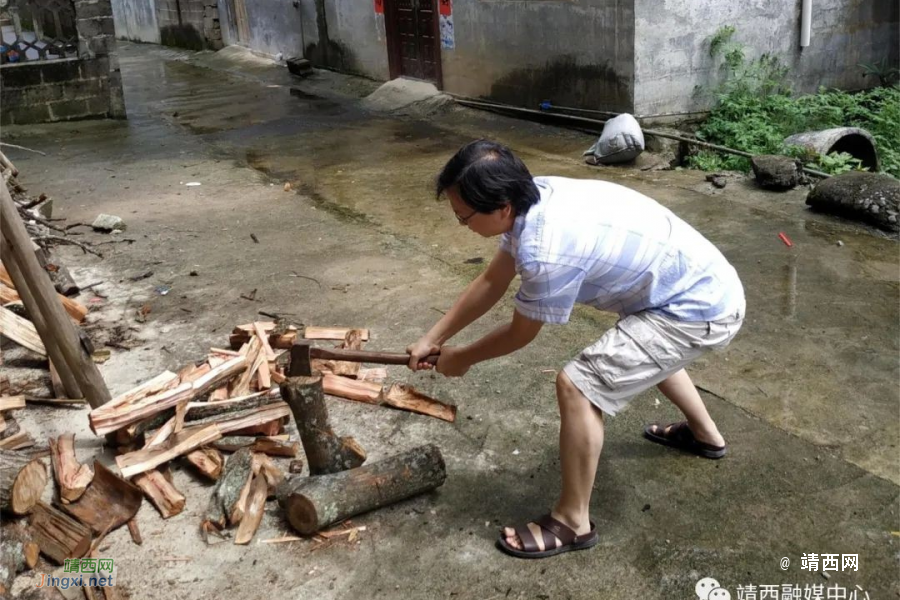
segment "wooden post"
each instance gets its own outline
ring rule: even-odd
[[[22,279],[14,281],[17,289],[28,287],[36,304],[26,307],[31,314],[40,313],[45,322],[48,339],[43,339],[45,346],[58,345],[67,365],[85,398],[92,408],[97,408],[110,400],[111,396],[99,371],[88,353],[82,346],[73,325],[59,301],[48,277],[41,269],[30,245],[30,239],[18,214],[13,201],[5,185],[0,185],[0,229],[5,241],[2,250],[5,263],[7,257],[18,265]],[[57,369],[61,369],[63,365],[57,364]]]
[[[51,370],[56,372],[65,391],[66,397],[75,399],[83,397],[76,381],[66,363],[60,348],[55,344],[45,343],[50,338],[46,322],[40,312],[31,308],[37,306],[30,288],[26,285],[20,269],[15,261],[10,259],[4,263],[11,278],[17,282],[17,292],[25,305],[29,310],[29,316],[36,330],[43,341],[52,365]],[[4,257],[8,256],[7,241],[5,236],[0,233],[0,252]]]

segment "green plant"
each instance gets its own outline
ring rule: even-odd
[[[870,75],[877,77],[881,86],[889,86],[900,81],[900,69],[890,66],[887,57],[875,63],[861,63],[857,66],[863,67],[863,77]]]
[[[867,130],[874,136],[883,171],[900,178],[900,137],[897,133],[897,125],[900,121],[900,86],[879,87],[856,93],[822,89],[816,94],[793,96],[788,81],[788,70],[777,58],[766,54],[748,61],[742,46],[733,40],[735,28],[723,27],[710,40],[710,55],[722,60],[723,79],[709,90],[715,102],[710,114],[696,134],[699,139],[754,154],[788,154],[799,158],[811,167],[830,173],[838,173],[861,167],[859,161],[848,155],[820,155],[784,146],[784,139],[793,133],[843,126],[856,126]],[[749,160],[741,157],[702,151],[688,158],[689,165],[704,170],[750,170]]]

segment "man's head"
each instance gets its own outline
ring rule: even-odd
[[[463,146],[447,163],[437,178],[436,190],[437,196],[446,194],[459,222],[485,237],[498,235],[511,229],[516,216],[525,214],[540,198],[538,190],[529,171],[522,161],[503,145],[485,140],[478,140]]]

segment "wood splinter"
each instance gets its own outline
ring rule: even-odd
[[[51,460],[55,479],[59,487],[60,500],[64,503],[70,503],[79,499],[93,479],[94,473],[89,465],[79,463],[76,457],[74,447],[74,434],[64,434],[55,439],[50,437],[49,443],[51,455]]]

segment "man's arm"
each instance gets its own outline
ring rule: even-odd
[[[466,288],[447,313],[431,329],[426,335],[407,349],[411,356],[409,366],[414,370],[418,368],[418,360],[436,351],[454,335],[483,315],[501,299],[515,276],[515,259],[505,250],[498,250],[488,267]]]
[[[543,326],[543,322],[530,319],[515,311],[511,322],[498,327],[488,334],[469,345],[457,348],[448,347],[443,350],[437,366],[437,371],[447,376],[462,376],[472,364],[506,355],[521,349],[533,341]]]

